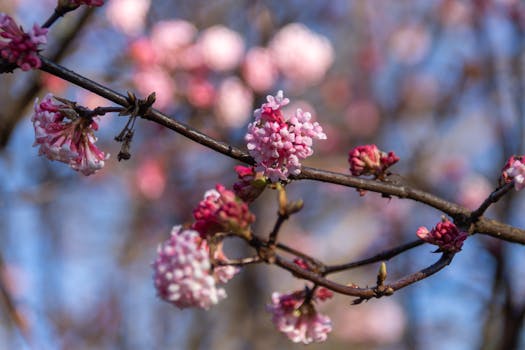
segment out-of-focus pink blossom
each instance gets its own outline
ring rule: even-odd
[[[336,77],[330,76],[321,86],[321,91],[324,103],[329,107],[335,109],[342,109],[351,99],[352,95],[352,91],[349,83],[347,78],[342,75]]]
[[[256,171],[261,171],[273,182],[280,180],[286,180],[290,174],[296,175],[300,173],[301,166],[300,159],[304,159],[313,154],[312,144],[314,139],[327,139],[321,126],[317,122],[311,123],[311,114],[298,109],[293,116],[285,120],[281,108],[289,103],[289,99],[284,98],[283,92],[279,91],[276,96],[267,96],[267,102],[254,111],[255,121],[249,124],[245,139],[249,153],[256,161]]]
[[[54,75],[48,73],[42,72],[41,75],[41,79],[44,89],[44,90],[49,91],[54,94],[57,95],[64,91],[67,87],[68,85],[66,81]]]
[[[154,50],[153,46],[149,38],[141,37],[131,42],[128,48],[128,51],[132,59],[140,66],[143,66],[146,70],[148,65],[150,66],[156,63],[157,57]]]
[[[135,182],[141,194],[145,197],[151,200],[158,199],[163,194],[166,184],[166,173],[162,165],[158,160],[152,159],[147,159],[138,166],[135,176]]]
[[[96,7],[104,5],[104,0],[70,0],[70,4],[74,6],[81,5],[85,5],[92,6]]]
[[[439,6],[439,15],[441,19],[446,26],[455,27],[466,26],[470,24],[472,20],[473,14],[473,9],[471,3],[460,0],[446,0],[441,2]]]
[[[370,175],[374,175],[375,177],[379,177],[383,176],[388,168],[400,160],[393,151],[389,152],[388,154],[378,149],[376,145],[373,144],[369,145],[358,146],[349,151],[349,156],[350,172],[353,176]]]
[[[380,120],[379,109],[373,101],[363,99],[363,100],[354,101],[348,106],[345,112],[345,121],[348,126],[349,131],[353,136],[360,137],[370,137],[375,133],[379,125]]]
[[[514,155],[509,158],[502,171],[501,178],[503,182],[508,183],[514,180],[514,186],[517,191],[522,190],[525,186],[525,165],[523,162],[525,156],[514,156]]]
[[[166,70],[164,70],[157,66],[158,67],[147,68],[143,70],[136,72],[133,77],[134,84],[141,95],[146,96],[153,92],[156,92],[155,108],[163,109],[174,104],[175,94],[176,89],[175,82]]]
[[[186,93],[189,102],[194,106],[200,108],[208,108],[212,105],[215,100],[216,96],[216,92],[214,87],[208,79],[198,77],[194,77],[189,80]]]
[[[272,303],[267,305],[267,310],[272,313],[272,320],[277,329],[282,332],[293,342],[307,344],[314,342],[322,342],[327,339],[327,335],[332,329],[331,321],[328,316],[318,313],[313,304],[314,300],[326,300],[333,295],[328,291],[323,288],[320,296],[314,295],[310,301],[305,301],[306,291],[298,291],[287,294],[282,294],[275,292],[272,295]]]
[[[244,40],[240,34],[230,29],[223,26],[218,25],[206,29],[202,33],[198,41],[198,44],[205,62],[207,66],[216,71],[223,71],[230,70],[236,67],[240,62],[244,52]]]
[[[256,173],[254,167],[236,166],[235,170],[238,176],[239,181],[233,184],[233,189],[236,195],[240,198],[247,203],[251,203],[263,192],[265,188],[267,183],[262,173]]]
[[[208,309],[226,297],[224,289],[216,287],[216,279],[212,272],[208,249],[200,237],[198,232],[191,230],[183,230],[179,225],[172,229],[171,237],[158,247],[156,259],[152,265],[154,272],[154,283],[160,298],[180,308],[197,307]]]
[[[39,68],[41,65],[41,61],[37,54],[40,48],[39,46],[47,42],[47,28],[42,28],[35,23],[33,27],[29,32],[24,32],[21,26],[18,26],[16,22],[9,16],[0,12],[0,37],[6,40],[0,40],[0,57],[9,62],[15,64],[23,70],[27,71],[33,68]]]
[[[44,155],[50,159],[66,163],[72,168],[86,175],[90,175],[101,169],[104,165],[104,161],[110,156],[101,151],[94,145],[97,139],[94,135],[94,131],[98,130],[98,124],[95,118],[89,118],[79,117],[70,107],[63,104],[57,104],[52,99],[52,95],[48,94],[40,103],[36,99],[32,119],[35,132],[35,141],[34,146],[39,146],[39,154]]]
[[[218,232],[230,232],[242,235],[250,235],[250,225],[255,221],[255,217],[249,210],[247,204],[237,197],[234,192],[227,190],[224,186],[217,184],[215,189],[210,190],[205,193],[204,198],[193,212],[195,222],[192,227],[200,233],[202,237],[207,237],[212,236]]]
[[[181,68],[188,70],[193,70],[204,67],[204,60],[203,55],[200,48],[198,44],[194,44],[182,50],[179,54],[177,58],[177,62]]]
[[[437,251],[442,252],[449,252],[453,253],[461,251],[461,247],[468,236],[468,234],[459,230],[455,224],[444,218],[443,221],[439,223],[430,231],[425,227],[420,227],[415,234],[422,240],[431,244],[437,245],[439,247]]]
[[[339,338],[340,341],[349,342],[353,344],[366,344],[368,348],[387,348],[389,347],[374,346],[371,344],[383,345],[394,344],[398,342],[402,339],[407,323],[406,316],[402,307],[391,298],[377,300],[373,303],[365,303],[352,307],[334,307],[333,318],[334,322],[333,336]]]
[[[268,49],[260,47],[253,47],[247,52],[243,66],[243,76],[249,86],[255,91],[260,92],[269,90],[275,83],[278,77],[278,70],[273,60],[271,52]]]
[[[278,66],[282,73],[287,77],[299,83],[307,85],[315,84],[321,80],[333,62],[334,58],[334,50],[329,40],[325,37],[310,30],[302,24],[296,23],[292,23],[283,27],[279,31],[272,39],[269,45]]]
[[[394,32],[390,39],[390,51],[395,58],[401,62],[407,64],[415,64],[421,61],[427,53],[430,47],[431,41],[431,37],[426,27],[418,24],[407,24]]]
[[[250,116],[250,112],[253,106],[253,92],[245,86],[237,77],[227,77],[221,84],[218,91],[215,102],[215,109],[216,115],[222,125],[232,128],[237,128],[245,125]]]
[[[490,194],[492,190],[492,187],[489,181],[484,177],[480,175],[474,174],[466,177],[461,181],[460,186],[457,197],[458,202],[469,209],[473,210],[477,208]]]
[[[197,32],[197,30],[192,23],[182,20],[175,20],[160,21],[154,24],[151,33],[151,43],[156,55],[162,63],[173,69],[177,66],[180,59],[179,55],[182,50],[192,44]]]
[[[405,108],[413,113],[416,113],[433,109],[441,98],[438,80],[437,76],[426,73],[419,73],[417,74],[409,75],[402,83],[401,87],[402,97]]]
[[[106,15],[109,21],[120,30],[127,35],[134,36],[141,33],[143,31],[145,24],[146,16],[150,6],[150,0],[113,0],[108,3]]]

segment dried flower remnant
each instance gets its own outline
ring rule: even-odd
[[[154,283],[160,298],[180,308],[197,307],[208,309],[226,297],[224,289],[216,287],[216,278],[211,269],[211,264],[207,247],[202,240],[198,232],[191,230],[183,230],[180,225],[172,228],[171,238],[159,245],[157,258],[152,265],[154,272]]]
[[[502,170],[500,182],[507,183],[514,182],[514,188],[518,191],[525,187],[525,171],[524,156],[518,156],[512,155],[509,159]]]
[[[310,300],[306,300],[306,291],[298,291],[287,294],[282,294],[275,292],[272,295],[272,303],[267,305],[267,310],[273,314],[272,320],[277,329],[282,332],[293,342],[307,344],[314,342],[321,342],[327,340],[327,335],[332,329],[331,321],[328,316],[318,313],[313,304],[315,300],[325,301],[333,296],[333,293],[324,288],[320,288]]]
[[[388,154],[378,149],[376,145],[368,145],[358,146],[350,150],[348,159],[350,166],[350,172],[353,176],[370,175],[380,178],[384,176],[387,169],[394,164],[399,161],[399,157],[396,156],[394,152],[389,152]]]
[[[9,16],[0,12],[0,42],[0,57],[10,63],[15,64],[23,70],[27,71],[33,68],[39,68],[42,62],[38,56],[39,46],[47,42],[47,28],[42,28],[35,23],[33,27],[29,32],[24,32],[21,26],[18,26],[16,22]]]
[[[223,185],[217,184],[215,189],[210,190],[205,193],[204,198],[193,212],[195,223],[191,227],[200,233],[202,237],[209,237],[219,232],[232,233],[238,234],[244,236],[250,236],[250,226],[255,220],[255,216],[250,212],[246,203],[236,196],[234,192],[226,189]]]
[[[308,157],[313,154],[312,144],[314,139],[326,139],[326,135],[320,125],[316,122],[311,122],[311,114],[298,109],[294,115],[287,119],[283,116],[281,108],[289,103],[289,99],[284,97],[283,92],[279,91],[276,96],[267,96],[267,102],[262,104],[261,108],[254,110],[255,121],[248,125],[248,132],[245,137],[249,153],[255,160],[257,164],[255,170],[262,172],[273,182],[280,180],[285,180],[291,175],[298,175],[301,171],[301,165],[300,160]]]
[[[53,101],[53,96],[48,93],[40,103],[36,99],[32,119],[35,132],[35,142],[33,146],[39,146],[39,155],[44,155],[51,160],[59,161],[67,164],[72,168],[80,172],[85,175],[90,175],[101,169],[104,165],[109,156],[97,148],[95,144],[97,139],[94,135],[94,131],[98,130],[97,118],[87,117],[80,117],[70,106],[60,103],[58,104]]]
[[[426,227],[420,227],[415,234],[422,240],[431,244],[437,245],[439,247],[437,252],[444,252],[455,253],[461,251],[462,246],[468,235],[467,233],[459,230],[454,223],[445,218],[443,218],[442,222],[438,223],[430,232]]]

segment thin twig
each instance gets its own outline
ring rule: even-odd
[[[415,240],[415,241],[407,243],[389,250],[380,253],[372,257],[344,264],[328,266],[325,267],[324,272],[325,275],[351,269],[373,263],[388,260],[395,256],[400,254],[406,251],[419,246],[425,243],[424,241],[420,240]]]
[[[57,7],[46,21],[42,26],[42,28],[49,28],[61,17],[66,13],[70,11],[64,11],[64,7]]]
[[[286,245],[282,243],[276,243],[276,248],[296,256],[312,263],[313,265],[318,266],[324,266],[324,264],[315,258],[308,255],[300,251]]]
[[[242,266],[246,265],[259,263],[263,262],[259,256],[252,256],[254,257],[249,257],[237,259],[217,260],[215,262],[217,266]]]
[[[275,264],[291,272],[294,276],[305,279],[338,293],[358,297],[363,299],[378,298],[384,295],[378,292],[377,288],[362,288],[344,285],[331,281],[316,273],[302,268],[278,255],[275,255]],[[408,286],[421,280],[429,277],[449,265],[455,254],[444,253],[437,262],[415,273],[406,276],[392,283],[384,285],[382,289],[386,290],[396,291]]]
[[[514,185],[513,181],[498,188],[491,193],[479,207],[471,213],[470,218],[471,222],[476,222],[493,203],[495,203],[502,197],[511,189],[512,189]]]
[[[274,245],[277,240],[277,237],[280,230],[280,228],[284,222],[285,221],[287,220],[289,216],[287,215],[283,215],[280,213],[278,213],[278,216],[273,229],[269,236],[269,240],[268,241],[269,245]]]

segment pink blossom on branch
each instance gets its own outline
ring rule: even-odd
[[[463,232],[458,229],[455,224],[444,218],[441,222],[436,225],[430,232],[426,227],[421,227],[417,230],[416,234],[421,240],[438,246],[438,252],[448,252],[455,253],[461,251],[462,245],[468,236],[467,232]]]
[[[224,289],[216,287],[216,278],[212,272],[208,249],[198,232],[191,230],[183,230],[180,225],[172,228],[171,237],[158,247],[156,259],[152,265],[154,272],[154,283],[159,297],[166,301],[171,303],[179,308],[198,307],[208,309],[226,297]]]
[[[250,235],[250,225],[255,221],[255,217],[249,210],[247,205],[231,191],[226,189],[223,185],[217,184],[215,189],[210,190],[205,193],[204,198],[193,212],[194,217],[196,221],[193,225],[192,228],[200,233],[202,237],[208,237],[220,232],[229,233],[233,233],[245,236]]]
[[[59,161],[67,164],[75,170],[79,171],[85,175],[90,175],[101,169],[104,165],[104,161],[110,157],[94,146],[97,139],[94,135],[94,131],[98,130],[98,126],[96,118],[88,118],[80,117],[71,107],[64,104],[54,102],[51,94],[47,94],[40,103],[36,99],[32,119],[35,132],[35,142],[33,146],[39,146],[39,155],[44,155],[51,160]]]
[[[294,115],[287,119],[283,116],[281,108],[289,103],[289,99],[284,97],[283,92],[279,91],[276,96],[267,96],[267,102],[262,104],[261,108],[254,110],[255,121],[248,125],[248,132],[245,137],[249,153],[256,161],[256,171],[260,171],[272,181],[285,180],[291,175],[298,175],[301,170],[300,160],[308,157],[313,154],[312,144],[314,139],[326,139],[326,135],[320,125],[316,122],[310,122],[311,114],[298,109]]]
[[[399,157],[396,156],[394,152],[389,152],[388,154],[378,149],[376,145],[368,145],[358,146],[350,150],[348,159],[350,166],[350,173],[354,176],[369,175],[373,175],[376,177],[382,177],[387,169],[394,164],[399,161]]]
[[[33,68],[40,68],[41,62],[37,54],[39,50],[39,45],[47,43],[47,28],[42,28],[35,23],[32,30],[28,32],[24,32],[21,26],[18,26],[16,22],[9,16],[0,12],[0,37],[6,40],[0,39],[0,57],[11,63],[15,64],[23,70],[27,71]]]
[[[267,182],[262,173],[256,173],[254,167],[236,166],[235,169],[239,180],[233,185],[233,189],[236,195],[240,198],[247,203],[253,202],[264,190],[266,186]]]
[[[313,301],[318,300],[323,301],[332,297],[333,293],[324,288],[320,288],[310,300],[306,302],[306,291],[298,291],[287,294],[282,294],[275,292],[272,295],[272,303],[267,305],[267,310],[273,314],[272,320],[277,329],[282,332],[293,342],[307,344],[314,342],[321,342],[327,340],[327,335],[332,329],[331,321],[328,316],[318,313],[313,304]]]
[[[501,179],[504,183],[509,183],[514,180],[514,186],[517,191],[522,190],[525,186],[525,171],[524,156],[516,156],[512,155],[509,159],[502,170]]]

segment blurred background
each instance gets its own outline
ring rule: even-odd
[[[302,164],[348,174],[347,151],[358,144],[376,143],[384,151],[394,150],[402,160],[391,169],[415,186],[474,209],[496,187],[500,170],[510,154],[523,153],[525,106],[525,3],[519,0],[290,0],[286,1],[200,0],[108,0],[102,8],[82,7],[67,15],[52,27],[44,54],[77,72],[121,92],[131,90],[144,97],[154,90],[157,94],[156,107],[218,139],[244,149],[243,138],[254,108],[281,88],[292,101],[290,109],[299,107],[311,112],[322,125],[329,139],[314,144],[315,154]],[[30,117],[34,100],[50,92],[91,107],[112,105],[103,99],[48,74],[17,72],[0,76],[0,300],[0,349],[303,349],[272,328],[271,315],[264,310],[273,291],[286,292],[302,288],[306,284],[273,266],[248,266],[225,287],[229,297],[209,311],[180,310],[156,298],[150,264],[155,258],[157,245],[168,237],[172,226],[192,221],[192,210],[207,190],[220,183],[230,186],[236,181],[235,162],[148,121],[138,120],[130,161],[116,162],[120,145],[113,141],[127,120],[112,115],[101,118],[98,146],[112,155],[103,170],[87,178],[64,165],[38,156]],[[326,343],[309,345],[309,349],[525,349],[522,326],[525,313],[525,247],[474,235],[445,271],[388,297],[352,307],[350,297],[337,296],[320,307],[333,320],[333,330]],[[442,213],[409,200],[385,199],[371,192],[362,197],[353,189],[312,182],[295,182],[288,186],[290,200],[303,198],[305,209],[283,225],[282,240],[331,264],[352,261],[413,240],[418,226],[434,226]],[[0,10],[12,16],[27,29],[35,22],[42,24],[55,8],[54,0],[2,0]],[[388,262],[390,279],[419,270],[438,259],[433,246],[423,245]],[[488,216],[525,228],[523,195],[510,194],[488,212]],[[264,236],[271,230],[277,211],[275,193],[268,191],[251,207],[257,217],[255,232]],[[339,282],[374,285],[377,265],[334,275]],[[248,253],[234,242],[227,249],[234,257]]]

